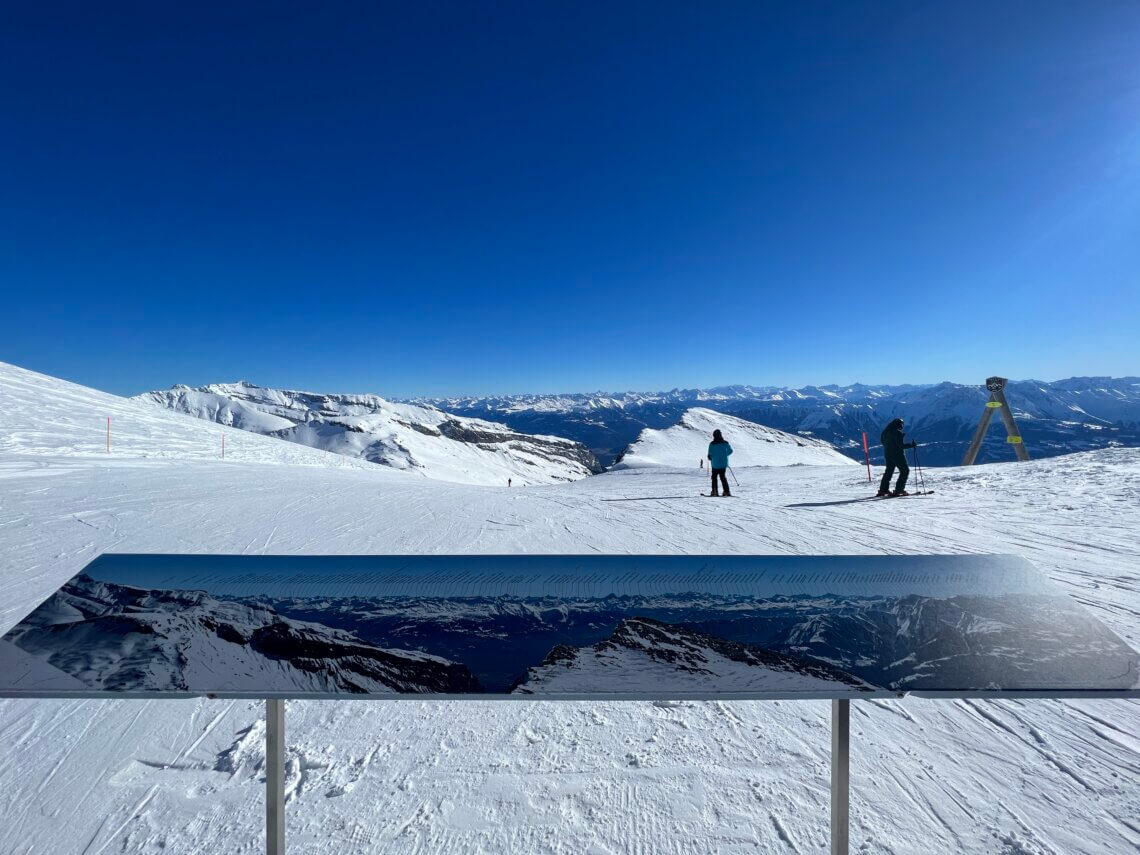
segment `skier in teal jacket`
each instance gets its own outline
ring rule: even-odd
[[[728,459],[733,450],[728,442],[724,440],[721,431],[718,429],[713,431],[713,439],[708,448],[707,458],[710,462],[711,476],[711,496],[718,496],[718,475],[723,489],[723,494],[726,498],[731,495],[725,472],[728,466]]]

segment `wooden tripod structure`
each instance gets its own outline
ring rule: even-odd
[[[986,387],[991,393],[981,419],[962,462],[963,466],[973,465],[991,422],[995,410],[1000,412],[1007,431],[1007,442],[1013,445],[1018,460],[1029,461],[1029,454],[1003,391],[1008,379],[999,377],[991,377],[986,380]]]

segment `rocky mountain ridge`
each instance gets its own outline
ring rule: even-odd
[[[441,480],[504,487],[510,478],[517,486],[575,480],[601,470],[596,458],[583,444],[556,436],[528,434],[499,423],[455,415],[430,406],[393,402],[374,395],[324,394],[268,388],[244,381],[193,388],[182,384],[135,398],[220,424],[279,438]]]

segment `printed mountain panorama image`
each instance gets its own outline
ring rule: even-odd
[[[0,641],[5,693],[285,694],[290,696],[491,694],[542,697],[574,696],[777,695],[856,696],[869,693],[1135,690],[1139,656],[1115,635],[1016,559],[1000,556],[940,556],[934,571],[902,583],[891,575],[904,559],[807,558],[825,581],[800,582],[772,570],[776,558],[718,558],[715,565],[674,557],[580,559],[578,576],[567,575],[556,557],[450,557],[446,576],[437,568],[393,577],[393,568],[432,560],[355,558],[354,565],[383,563],[383,570],[342,572],[316,558],[106,555],[67,583]],[[959,582],[988,561],[997,564],[985,584]],[[285,584],[266,585],[266,571],[276,559]]]

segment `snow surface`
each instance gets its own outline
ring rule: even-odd
[[[149,460],[160,459],[214,461],[223,459],[222,437],[225,437],[224,458],[226,462],[276,463],[334,468],[378,469],[368,462],[245,432],[202,424],[197,418],[161,409],[144,400],[123,398],[0,362],[0,443],[0,454],[71,456],[97,455],[106,460]],[[110,421],[110,446],[107,450],[108,417]],[[384,473],[400,478],[394,471]]]
[[[10,627],[102,551],[277,553],[714,552],[783,553],[1015,552],[1024,555],[1134,647],[1140,645],[1140,450],[1112,449],[1028,463],[930,471],[933,497],[853,503],[871,491],[858,466],[735,467],[742,485],[733,501],[695,498],[705,481],[696,468],[637,467],[565,484],[509,491],[435,482],[252,434],[241,436],[223,462],[213,457],[218,427],[0,365],[0,633]],[[291,851],[307,853],[668,853],[822,852],[827,846],[829,739],[827,702],[650,703],[436,702],[290,702],[288,714],[288,831]],[[1140,701],[939,701],[912,699],[852,703],[852,851],[903,853],[1125,853],[1140,849]],[[245,701],[0,701],[0,853],[255,853],[262,848],[264,707]],[[103,420],[109,412],[120,432],[110,455],[103,451]]]
[[[825,441],[799,436],[704,408],[691,408],[684,413],[677,424],[664,430],[645,428],[620,459],[614,468],[631,468],[649,466],[666,466],[678,468],[698,468],[697,463],[704,458],[714,429],[720,429],[733,450],[729,464],[735,469],[746,466],[826,465],[852,466],[857,464]]]

